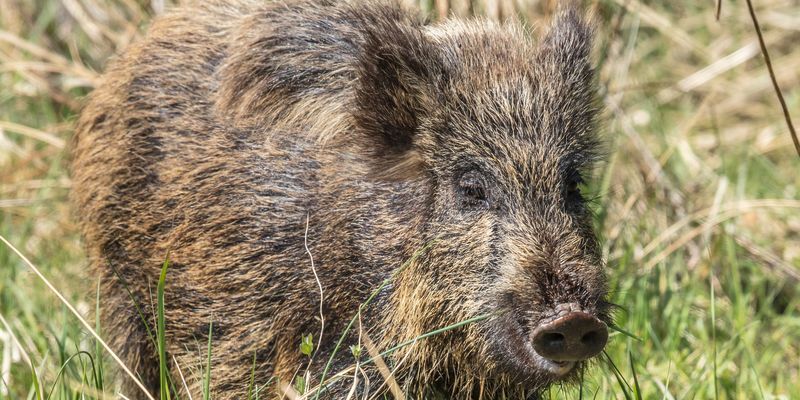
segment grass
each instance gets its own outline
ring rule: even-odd
[[[605,356],[587,372],[580,387],[553,386],[545,397],[553,399],[712,399],[800,399],[800,165],[744,2],[722,1],[719,22],[714,1],[603,0],[590,2],[601,20],[597,43],[602,99],[608,111],[605,120],[610,160],[598,169],[595,183],[597,220],[609,266],[613,301],[623,306]],[[0,0],[0,234],[31,260],[83,317],[97,313],[97,283],[83,275],[86,264],[66,200],[70,182],[64,167],[71,124],[82,97],[91,89],[106,59],[135,38],[163,3],[126,0]],[[0,399],[46,399],[98,398],[115,394],[115,386],[107,377],[115,363],[91,334],[9,247],[2,245],[0,257]],[[754,5],[787,109],[796,119],[800,113],[800,30],[800,5],[790,0],[761,0]],[[426,1],[421,5],[430,13],[482,13],[494,18],[518,14],[536,24],[554,1],[483,1],[470,8],[464,0]],[[265,396],[257,381],[252,390],[254,397]],[[204,386],[213,381],[213,371],[205,370]],[[157,326],[154,339],[161,341],[164,326]],[[208,356],[215,350],[209,338]]]

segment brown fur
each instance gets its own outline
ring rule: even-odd
[[[576,186],[596,158],[595,113],[592,71],[589,60],[591,31],[574,10],[563,11],[538,45],[519,25],[457,20],[426,26],[410,13],[390,4],[317,0],[280,3],[240,0],[204,2],[175,10],[155,21],[146,37],[109,65],[102,84],[90,97],[78,123],[73,152],[74,199],[94,272],[102,277],[102,310],[106,333],[121,356],[155,394],[158,383],[156,354],[133,304],[139,302],[153,327],[153,294],[164,257],[171,259],[166,289],[167,351],[180,365],[197,399],[208,324],[214,321],[212,391],[216,399],[244,398],[255,356],[255,383],[263,384],[273,375],[286,382],[308,362],[298,349],[302,334],[320,334],[320,294],[304,244],[306,235],[324,293],[325,331],[310,371],[317,380],[343,328],[370,293],[416,251],[435,240],[432,248],[396,276],[362,317],[364,330],[383,348],[481,314],[491,318],[423,340],[386,358],[391,363],[401,362],[396,377],[401,387],[416,399],[437,391],[459,398],[518,398],[532,395],[557,379],[537,367],[528,353],[530,331],[561,303],[574,303],[586,311],[607,320],[605,279],[590,215]],[[345,346],[336,358],[335,371],[355,362]],[[346,381],[325,394],[340,399],[350,386]],[[381,379],[371,371],[373,392]],[[139,395],[131,385],[124,394]]]

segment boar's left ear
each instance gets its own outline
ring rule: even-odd
[[[595,145],[594,134],[594,126],[599,107],[596,97],[596,85],[591,56],[594,31],[593,26],[584,17],[576,2],[572,1],[558,12],[549,31],[539,46],[535,66],[540,88],[538,103],[544,113],[558,117],[551,121],[553,132],[571,133],[564,138],[583,144],[588,148]]]
[[[561,83],[584,84],[592,80],[591,54],[594,31],[592,25],[585,20],[577,4],[571,4],[561,9],[555,18],[551,27],[540,46],[537,59],[538,67],[545,70],[549,79],[561,79]]]
[[[550,83],[553,89],[557,88],[564,92],[559,94],[586,100],[593,95],[594,72],[592,66],[591,56],[594,32],[592,25],[585,20],[579,7],[574,3],[561,9],[556,16],[550,29],[538,49],[537,66],[540,75]]]
[[[376,166],[392,175],[403,170],[402,176],[420,162],[414,150],[414,141],[419,130],[420,116],[429,111],[434,103],[434,89],[437,80],[441,79],[442,69],[433,44],[425,37],[419,24],[400,17],[396,19],[391,14],[370,22],[364,33],[364,43],[359,57],[357,70],[358,82],[355,94],[356,107],[354,117],[359,137],[369,155],[376,159]]]

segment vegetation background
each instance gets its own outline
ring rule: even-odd
[[[587,0],[599,18],[597,57],[610,160],[599,168],[592,189],[596,194],[597,226],[604,239],[614,301],[622,306],[617,325],[632,335],[613,334],[602,361],[586,375],[580,387],[555,386],[548,394],[550,398],[757,399],[800,399],[800,164],[769,77],[745,1],[683,0]],[[94,320],[96,280],[85,274],[86,263],[66,199],[71,184],[65,166],[72,123],[84,95],[91,90],[108,59],[142,34],[150,19],[171,6],[168,0],[0,0],[0,235],[26,255],[85,317]],[[70,398],[115,395],[113,384],[97,385],[113,365],[78,321],[10,247],[0,242],[0,398]],[[754,6],[790,111],[800,119],[800,3],[796,0],[757,0]],[[431,17],[478,14],[494,19],[523,17],[539,32],[557,2],[544,0],[425,0],[419,5]]]

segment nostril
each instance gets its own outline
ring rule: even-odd
[[[550,333],[546,333],[542,335],[542,341],[553,347],[557,346],[561,346],[565,342],[565,338],[563,334],[555,332]]]
[[[581,342],[586,345],[591,346],[595,344],[599,341],[600,337],[600,332],[599,332],[595,330],[584,334],[581,338]]]

